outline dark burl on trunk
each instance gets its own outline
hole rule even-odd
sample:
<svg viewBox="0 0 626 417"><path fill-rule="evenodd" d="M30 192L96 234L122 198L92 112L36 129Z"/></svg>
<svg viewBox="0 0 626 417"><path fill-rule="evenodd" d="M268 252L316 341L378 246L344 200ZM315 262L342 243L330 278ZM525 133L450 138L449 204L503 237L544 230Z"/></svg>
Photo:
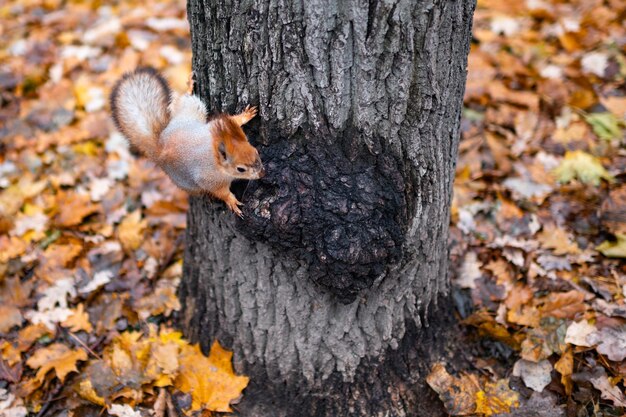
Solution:
<svg viewBox="0 0 626 417"><path fill-rule="evenodd" d="M244 416L419 416L438 415L436 403L423 388L423 378L431 360L444 354L446 320L432 318L433 305L447 290L447 237L451 191L459 136L459 127L474 0L189 0L196 93L205 99L211 112L240 110L247 104L259 105L259 116L245 128L252 143L259 149L268 175L261 180L233 186L245 206L242 221L226 211L220 203L199 196L191 199L181 297L187 334L207 348L215 338L234 351L236 369L252 377L238 410ZM429 318L431 326L423 330L423 318Z"/></svg>

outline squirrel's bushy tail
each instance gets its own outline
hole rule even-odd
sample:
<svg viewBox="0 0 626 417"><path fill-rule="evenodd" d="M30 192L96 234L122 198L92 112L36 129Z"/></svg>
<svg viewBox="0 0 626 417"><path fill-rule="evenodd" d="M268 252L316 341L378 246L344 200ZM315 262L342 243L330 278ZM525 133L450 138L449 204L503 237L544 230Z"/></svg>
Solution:
<svg viewBox="0 0 626 417"><path fill-rule="evenodd" d="M170 120L169 104L171 99L171 90L166 80L153 68L145 67L126 74L115 84L111 94L110 101L112 116L116 126L123 135L130 141L131 145L137 148L149 157L156 157L157 141L159 136Z"/></svg>

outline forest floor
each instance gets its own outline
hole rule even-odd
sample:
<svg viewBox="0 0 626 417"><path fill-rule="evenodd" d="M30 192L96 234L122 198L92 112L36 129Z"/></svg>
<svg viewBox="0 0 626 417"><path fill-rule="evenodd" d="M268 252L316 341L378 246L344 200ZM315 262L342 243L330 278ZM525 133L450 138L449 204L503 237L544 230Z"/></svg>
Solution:
<svg viewBox="0 0 626 417"><path fill-rule="evenodd" d="M134 157L110 121L107 97L114 82L125 72L144 64L160 69L176 90L185 91L191 64L189 32L183 1L130 1L110 6L101 1L9 0L0 4L0 416L55 415L70 412L76 416L140 416L152 409L157 416L228 411L247 384L247 377L233 374L229 353L216 343L207 358L175 330L187 197L147 160ZM476 11L451 223L452 293L457 314L476 346L468 355L472 369L454 369L451 364L436 364L427 380L452 415L568 416L621 416L626 408L626 263L626 141L626 0L531 0L516 2L480 0Z"/></svg>

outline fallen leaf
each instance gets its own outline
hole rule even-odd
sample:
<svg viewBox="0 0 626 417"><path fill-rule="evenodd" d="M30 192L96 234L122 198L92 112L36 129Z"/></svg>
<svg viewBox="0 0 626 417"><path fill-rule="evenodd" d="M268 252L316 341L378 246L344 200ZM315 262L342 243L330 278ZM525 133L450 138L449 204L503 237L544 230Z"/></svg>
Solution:
<svg viewBox="0 0 626 417"><path fill-rule="evenodd" d="M619 139L622 137L622 132L617 118L611 113L606 112L604 113L592 113L586 116L585 119L591 126L594 132L600 139L610 141L610 140Z"/></svg>
<svg viewBox="0 0 626 417"><path fill-rule="evenodd" d="M626 407L626 397L620 388L610 382L608 377L604 368L597 366L588 372L578 373L572 376L573 380L577 382L582 381L590 381L595 388L600 391L601 397L612 402L615 406L622 407Z"/></svg>
<svg viewBox="0 0 626 417"><path fill-rule="evenodd" d="M596 350L600 353L607 356L610 360L619 362L626 358L626 326L621 326L617 328L606 327L589 335L587 339L591 344L597 344Z"/></svg>
<svg viewBox="0 0 626 417"><path fill-rule="evenodd" d="M439 362L434 364L426 380L430 387L438 394L444 405L448 413L452 415L473 415L476 408L476 395L480 389L479 383L476 377L470 374L455 377L449 374L446 369L444 364Z"/></svg>
<svg viewBox="0 0 626 417"><path fill-rule="evenodd" d="M89 194L80 194L72 192L60 192L57 201L59 212L55 219L56 223L60 226L65 227L69 227L79 225L85 217L89 216L99 211L99 205L91 203Z"/></svg>
<svg viewBox="0 0 626 417"><path fill-rule="evenodd" d="M570 348L564 352L559 360L555 363L554 367L561 375L561 381L565 389L567 395L571 395L573 387L571 376L573 372L573 356L572 349Z"/></svg>
<svg viewBox="0 0 626 417"><path fill-rule="evenodd" d="M519 395L514 391L509 388L508 380L502 379L494 383L492 382L486 382L484 390L479 391L476 395L476 408L475 413L481 413L487 416L491 416L495 414L510 412L512 408L515 408L519 406Z"/></svg>
<svg viewBox="0 0 626 417"><path fill-rule="evenodd" d="M84 304L80 303L76 308L72 315L62 322L61 325L70 329L70 331L75 332L84 331L88 333L92 331L93 328L89 320L89 315L84 309Z"/></svg>
<svg viewBox="0 0 626 417"><path fill-rule="evenodd" d="M616 241L605 241L596 247L596 250L603 254L603 255L607 257L618 258L626 258L626 234L616 234Z"/></svg>
<svg viewBox="0 0 626 417"><path fill-rule="evenodd" d="M19 309L13 306L7 305L0 305L0 334L7 333L14 327L21 325L23 321L23 317Z"/></svg>
<svg viewBox="0 0 626 417"><path fill-rule="evenodd" d="M549 295L547 300L540 310L544 315L559 318L573 318L578 314L583 312L587 309L584 300L585 296L584 293L574 290L564 293L552 293Z"/></svg>
<svg viewBox="0 0 626 417"><path fill-rule="evenodd" d="M50 370L54 370L60 381L63 382L67 374L78 371L76 365L78 361L83 361L87 360L87 354L81 349L72 351L66 346L60 343L54 343L46 347L38 349L25 363L32 369L38 369L36 376L36 380L41 383L44 381L45 376Z"/></svg>
<svg viewBox="0 0 626 417"><path fill-rule="evenodd" d="M210 411L225 412L231 412L229 404L239 398L249 381L248 377L235 375L231 366L232 352L223 349L216 340L212 346L208 358L202 354L199 345L189 346L184 347L179 358L180 364L180 369L174 385L183 392L191 393L192 397L191 411L197 411L203 409Z"/></svg>
<svg viewBox="0 0 626 417"><path fill-rule="evenodd" d="M588 341L589 335L596 331L596 327L591 324L588 321L584 320L579 322L572 322L567 329L565 338L565 342L578 346L589 347L593 344Z"/></svg>
<svg viewBox="0 0 626 417"><path fill-rule="evenodd" d="M138 209L126 216L125 218L118 227L118 236L121 243L125 250L129 251L136 250L140 246L143 241L143 232L147 224L147 220L141 220L141 213Z"/></svg>
<svg viewBox="0 0 626 417"><path fill-rule="evenodd" d="M557 180L562 183L568 183L575 179L579 180L583 183L598 186L602 178L608 181L613 181L613 177L607 172L598 159L591 155L582 151L568 151L560 165L554 171Z"/></svg>
<svg viewBox="0 0 626 417"><path fill-rule="evenodd" d="M551 363L547 360L543 360L537 363L521 359L515 363L513 370L513 375L521 377L525 385L537 392L542 392L545 387L550 383L552 367Z"/></svg>

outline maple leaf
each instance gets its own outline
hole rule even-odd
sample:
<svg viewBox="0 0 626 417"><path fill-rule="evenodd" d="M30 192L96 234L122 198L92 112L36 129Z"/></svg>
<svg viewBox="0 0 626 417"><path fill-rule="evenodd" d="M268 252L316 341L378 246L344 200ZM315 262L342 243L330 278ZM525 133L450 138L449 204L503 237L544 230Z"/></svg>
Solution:
<svg viewBox="0 0 626 417"><path fill-rule="evenodd" d="M567 151L565 155L564 159L559 166L554 171L557 180L562 183L568 183L575 179L579 179L582 183L598 186L602 178L608 181L613 181L613 177L607 172L598 159L591 155L582 151L575 151L571 152Z"/></svg>
<svg viewBox="0 0 626 417"><path fill-rule="evenodd" d="M32 369L38 369L35 379L42 384L46 375L49 371L54 369L57 377L63 383L67 374L78 371L76 365L78 361L83 361L87 360L87 354L81 349L73 351L66 346L60 343L54 343L46 347L38 349L25 363Z"/></svg>
<svg viewBox="0 0 626 417"><path fill-rule="evenodd" d="M477 392L476 397L476 408L475 412L484 414L487 416L491 416L495 414L510 412L512 408L515 408L519 406L519 394L509 388L508 381L509 380L503 379L494 383L490 382L486 382L484 390Z"/></svg>
<svg viewBox="0 0 626 417"><path fill-rule="evenodd" d="M73 332L84 331L90 333L93 329L93 328L89 320L89 315L84 309L84 304L81 303L77 306L75 311L66 319L61 323L62 326L67 327Z"/></svg>
<svg viewBox="0 0 626 417"><path fill-rule="evenodd" d="M191 411L197 411L203 409L210 411L227 412L231 411L229 404L239 398L249 381L248 377L235 375L231 365L232 353L223 349L216 340L212 345L208 358L202 354L199 345L187 346L181 350L179 374L174 383L179 390L186 393L191 393L192 399Z"/></svg>

